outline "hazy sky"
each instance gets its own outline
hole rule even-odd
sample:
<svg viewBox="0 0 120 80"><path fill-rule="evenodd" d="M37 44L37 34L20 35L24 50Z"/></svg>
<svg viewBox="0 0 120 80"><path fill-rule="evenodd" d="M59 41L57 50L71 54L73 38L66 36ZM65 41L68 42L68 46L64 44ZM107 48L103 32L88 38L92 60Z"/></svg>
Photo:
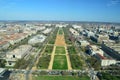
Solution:
<svg viewBox="0 0 120 80"><path fill-rule="evenodd" d="M0 0L0 20L60 20L77 21L97 21L114 22L120 22L120 0Z"/></svg>

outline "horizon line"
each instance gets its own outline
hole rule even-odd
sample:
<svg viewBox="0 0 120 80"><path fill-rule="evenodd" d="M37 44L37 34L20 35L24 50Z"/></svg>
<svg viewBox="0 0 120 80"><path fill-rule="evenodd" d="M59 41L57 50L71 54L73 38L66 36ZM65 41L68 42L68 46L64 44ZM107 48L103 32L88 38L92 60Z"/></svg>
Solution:
<svg viewBox="0 0 120 80"><path fill-rule="evenodd" d="M84 21L80 20L0 20L0 22L3 21L39 21L52 22L52 21L55 22L88 22L93 23L91 22L100 23L120 23L120 22L108 21L86 21L82 20Z"/></svg>

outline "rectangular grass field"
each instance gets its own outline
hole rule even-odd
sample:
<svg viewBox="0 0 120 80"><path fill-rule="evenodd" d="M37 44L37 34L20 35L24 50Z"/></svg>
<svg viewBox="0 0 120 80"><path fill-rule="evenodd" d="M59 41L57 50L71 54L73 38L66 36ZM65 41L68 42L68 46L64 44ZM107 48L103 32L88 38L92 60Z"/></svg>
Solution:
<svg viewBox="0 0 120 80"><path fill-rule="evenodd" d="M59 30L59 35L62 35L63 33L63 31L61 27Z"/></svg>
<svg viewBox="0 0 120 80"><path fill-rule="evenodd" d="M66 52L65 51L65 47L57 46L55 52L55 54L65 54Z"/></svg>
<svg viewBox="0 0 120 80"><path fill-rule="evenodd" d="M65 55L55 55L53 65L53 67L51 68L59 70L64 70L68 69L66 57Z"/></svg>

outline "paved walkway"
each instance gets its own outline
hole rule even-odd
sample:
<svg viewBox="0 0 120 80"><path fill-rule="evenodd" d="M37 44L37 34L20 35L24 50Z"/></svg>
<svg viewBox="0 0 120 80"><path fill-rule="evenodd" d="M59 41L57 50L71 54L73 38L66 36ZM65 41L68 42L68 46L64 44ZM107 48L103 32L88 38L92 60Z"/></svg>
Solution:
<svg viewBox="0 0 120 80"><path fill-rule="evenodd" d="M67 50L67 46L65 46L66 56L68 66L68 70L72 70L71 64L68 51Z"/></svg>
<svg viewBox="0 0 120 80"><path fill-rule="evenodd" d="M32 80L33 78L31 73L29 76L29 80Z"/></svg>
<svg viewBox="0 0 120 80"><path fill-rule="evenodd" d="M72 70L70 59L68 54L67 47L66 42L65 44L64 31L62 35L59 34L59 30L58 30L55 42L52 54L51 55L51 61L50 61L48 69L51 70L52 70L52 68L54 60L54 56L57 55L65 55L67 60L68 70ZM56 45L57 46L61 46L65 47L65 50L66 54L55 54Z"/></svg>
<svg viewBox="0 0 120 80"><path fill-rule="evenodd" d="M51 61L50 61L48 69L51 70L52 70L52 69L54 58L56 46L54 46L53 49L51 56Z"/></svg>

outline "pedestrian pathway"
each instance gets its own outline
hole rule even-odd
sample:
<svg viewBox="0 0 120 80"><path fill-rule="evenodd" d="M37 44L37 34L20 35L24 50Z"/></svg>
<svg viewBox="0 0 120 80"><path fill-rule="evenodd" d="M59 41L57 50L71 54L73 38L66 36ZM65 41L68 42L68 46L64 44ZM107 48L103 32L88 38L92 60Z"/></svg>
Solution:
<svg viewBox="0 0 120 80"><path fill-rule="evenodd" d="M53 51L51 55L51 61L50 61L48 69L51 70L52 70L52 69L54 58L56 46L54 46L53 49Z"/></svg>
<svg viewBox="0 0 120 80"><path fill-rule="evenodd" d="M67 50L67 46L65 46L66 56L67 61L68 65L68 70L72 70L71 64L68 51Z"/></svg>
<svg viewBox="0 0 120 80"><path fill-rule="evenodd" d="M51 70L52 70L52 68L54 60L54 56L57 55L65 55L67 60L67 62L68 70L72 70L71 64L69 56L67 49L67 44L66 46L64 35L64 31L62 35L60 33L59 35L59 30L58 30L55 42L52 54L51 55L51 61L50 61L48 69ZM65 48L65 53L67 54L55 54L56 46L60 46Z"/></svg>

